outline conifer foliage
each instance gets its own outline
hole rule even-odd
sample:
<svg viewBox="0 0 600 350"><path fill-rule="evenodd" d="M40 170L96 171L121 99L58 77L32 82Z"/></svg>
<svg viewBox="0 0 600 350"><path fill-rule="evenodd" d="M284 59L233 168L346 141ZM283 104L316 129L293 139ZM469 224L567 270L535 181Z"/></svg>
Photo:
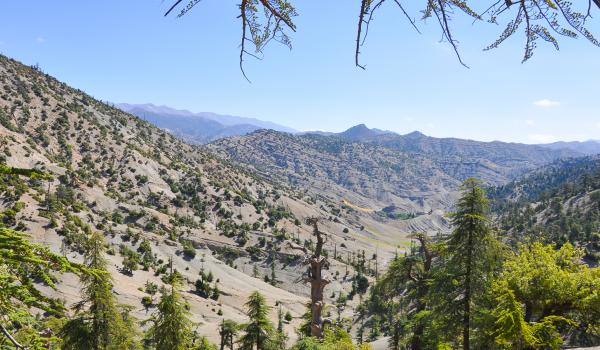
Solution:
<svg viewBox="0 0 600 350"><path fill-rule="evenodd" d="M178 285L179 281L175 277L169 287L162 290L162 294L155 313L150 321L152 324L147 333L146 338L153 349L160 350L180 350L189 349L193 340L193 336L192 323L190 319L190 313L186 302L181 296L178 290Z"/></svg>
<svg viewBox="0 0 600 350"><path fill-rule="evenodd" d="M29 236L25 233L8 228L0 221L0 344L3 348L30 349L40 349L46 347L56 339L49 333L41 333L40 329L42 325L30 315L30 308L35 308L54 316L64 316L65 307L57 300L50 298L39 288L40 284L56 288L57 274L68 272L79 274L84 274L88 272L80 265L71 263L65 258L52 252L46 247L31 242ZM0 163L0 176L36 178L48 178L46 174L35 170L12 168Z"/></svg>
<svg viewBox="0 0 600 350"><path fill-rule="evenodd" d="M567 243L561 246L547 245L541 242L521 243L514 251L502 243L492 229L486 196L476 180L469 179L464 183L462 196L452 217L454 231L447 236L440 235L431 239L422 234L414 235L420 245L405 256L396 257L386 272L371 289L366 304L371 321L383 315L394 315L384 318L382 323L370 322L371 327L380 327L383 334L390 336L390 349L443 349L447 348L480 349L559 349L566 344L587 346L600 344L600 269L584 264L584 250Z"/></svg>
<svg viewBox="0 0 600 350"><path fill-rule="evenodd" d="M239 341L241 350L267 350L272 348L270 343L274 333L274 326L268 319L270 308L267 304L264 296L257 291L255 291L250 295L248 300L245 305L249 322L243 325L243 334Z"/></svg>
<svg viewBox="0 0 600 350"><path fill-rule="evenodd" d="M463 194L457 204L457 211L454 213L452 223L455 229L446 241L446 252L443 256L443 264L442 275L446 275L452 282L452 286L444 290L454 297L448 306L457 317L461 318L463 349L467 350L471 348L471 333L473 314L473 308L481 299L485 292L486 284L490 277L498 260L498 243L491 233L489 218L489 207L487 199L477 180L468 178L463 185Z"/></svg>
<svg viewBox="0 0 600 350"><path fill-rule="evenodd" d="M94 231L88 239L85 247L84 260L85 266L95 273L82 276L81 281L83 285L81 301L75 305L76 316L65 324L61 333L63 340L62 348L76 350L90 349L97 350L122 349L136 349L140 347L136 339L135 323L126 306L118 304L112 292L112 284L105 257L105 242L102 234Z"/></svg>

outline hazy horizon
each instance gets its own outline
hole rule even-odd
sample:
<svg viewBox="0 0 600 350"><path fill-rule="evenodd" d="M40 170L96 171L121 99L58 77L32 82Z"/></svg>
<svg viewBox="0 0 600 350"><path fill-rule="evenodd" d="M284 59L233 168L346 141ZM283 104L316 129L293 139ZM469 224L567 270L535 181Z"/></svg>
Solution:
<svg viewBox="0 0 600 350"><path fill-rule="evenodd" d="M405 135L414 132L420 132L428 136L443 138L458 138L477 141L488 142L493 142L495 141L511 143L536 144L548 144L556 142L580 142L593 141L600 142L600 136L597 138L592 138L581 140L570 140L562 139L554 141L544 142L526 142L510 141L498 139L491 139L487 140L474 137L458 137L450 135L446 136L436 136L430 135L423 131L417 129L406 131L398 131L390 129L382 129L369 125L368 122L358 122L360 123L340 127L336 129L325 130L323 129L312 129L300 130L294 129L296 133L318 132L331 133L341 133L353 127L363 124L370 129L377 129L396 133L400 135ZM111 104L118 105L124 104L137 105L152 105L158 107L164 107L173 109L179 111L183 111L195 114L210 113L218 115L225 115L229 116L232 114L222 113L212 111L200 110L196 111L183 108L178 108L166 105L157 105L151 102L140 103L118 102L110 102ZM238 117L248 118L275 123L285 127L289 127L288 125L280 123L276 121L268 120L264 119L259 116L256 116L232 115Z"/></svg>

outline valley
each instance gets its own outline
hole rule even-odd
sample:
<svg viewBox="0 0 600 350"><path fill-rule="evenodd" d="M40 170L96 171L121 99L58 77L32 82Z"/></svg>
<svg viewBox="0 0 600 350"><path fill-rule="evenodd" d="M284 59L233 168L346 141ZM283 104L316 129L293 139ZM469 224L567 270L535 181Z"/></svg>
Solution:
<svg viewBox="0 0 600 350"><path fill-rule="evenodd" d="M0 55L0 151L2 164L11 168L34 169L49 176L42 179L3 175L2 221L5 227L26 232L32 240L77 263L85 262L85 247L93 231L105 237L108 270L118 302L131 306L131 313L138 320L148 319L157 309L156 289L165 286L174 274L181 276L183 297L188 304L195 332L219 343L219 328L225 319L243 324L246 320L245 302L254 290L265 296L268 304L275 306L268 315L276 320L281 314L290 314L283 326L291 344L300 338L297 330L305 320L306 305L310 301L311 287L306 283L306 258L315 251L313 228L307 221L316 217L325 236L323 255L329 258L325 272L330 281L324 294L326 317L346 320L352 337L371 327L373 344L383 344L375 321L384 322L366 312L365 298L372 298L388 268L397 265L401 256L414 256L423 246L418 234L443 238L453 232L453 213L461 196L461 185L470 178L480 179L492 199L494 221L506 241L513 245L526 240L522 237L539 238L548 230L547 242L570 242L584 249L589 264L598 264L598 159L574 148L435 138L416 132L403 135L358 125L342 133L291 133L264 129L238 131L220 137L184 135L154 119L157 125L99 101L34 68ZM81 280L73 274L60 274L56 289L41 287L54 298L62 300L68 310L80 301ZM155 118L177 118L156 112ZM369 309L381 306L369 299Z"/></svg>

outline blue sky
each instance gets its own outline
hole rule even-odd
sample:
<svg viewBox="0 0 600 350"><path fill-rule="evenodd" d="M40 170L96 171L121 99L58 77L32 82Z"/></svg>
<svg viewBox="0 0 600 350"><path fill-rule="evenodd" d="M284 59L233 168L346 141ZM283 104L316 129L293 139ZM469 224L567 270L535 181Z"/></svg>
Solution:
<svg viewBox="0 0 600 350"><path fill-rule="evenodd" d="M162 16L171 0L152 0L54 1L4 1L0 6L0 52L28 64L38 64L46 72L107 102L151 103L185 109L260 118L303 130L340 131L359 123L403 133L419 130L429 135L534 143L564 140L600 139L600 72L596 69L600 58L600 49L583 40L562 40L560 52L540 42L537 52L529 62L521 64L524 34L514 37L498 50L483 53L482 48L494 40L503 27L457 19L454 24L462 55L470 70L459 65L449 46L439 42L440 33L434 22L418 22L422 35L415 33L391 2L375 18L361 58L367 71L354 67L353 54L358 1L338 0L319 1L295 0L300 16L295 20L299 30L292 35L293 50L273 44L266 51L263 61L248 59L245 66L251 85L244 79L238 68L238 48L240 32L236 1L202 0L190 14L181 18ZM600 10L589 26L600 37Z"/></svg>

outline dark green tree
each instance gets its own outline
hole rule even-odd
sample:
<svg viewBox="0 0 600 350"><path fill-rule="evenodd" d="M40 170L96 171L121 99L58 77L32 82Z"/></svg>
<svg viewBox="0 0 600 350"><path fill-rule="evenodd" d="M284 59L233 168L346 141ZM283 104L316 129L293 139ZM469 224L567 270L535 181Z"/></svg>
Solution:
<svg viewBox="0 0 600 350"><path fill-rule="evenodd" d="M268 315L270 308L267 304L264 296L257 291L255 291L250 295L248 300L245 305L249 322L243 325L242 327L244 334L241 336L239 341L241 350L253 350L256 346L256 350L263 350L270 349L270 342L274 332L274 325L268 320Z"/></svg>
<svg viewBox="0 0 600 350"><path fill-rule="evenodd" d="M81 281L83 287L81 292L82 300L75 305L75 317L67 322L61 331L63 339L62 349L82 350L87 349L99 350L118 349L136 349L140 347L136 340L137 332L134 319L129 313L129 308L118 304L112 292L113 287L110 275L107 270L107 262L104 256L106 248L103 235L98 232L93 232L85 245L84 258L84 265L95 273L82 276Z"/></svg>
<svg viewBox="0 0 600 350"><path fill-rule="evenodd" d="M226 346L230 350L234 350L234 340L239 331L239 325L235 321L229 320L223 320L219 329L220 341L220 350L225 350Z"/></svg>
<svg viewBox="0 0 600 350"><path fill-rule="evenodd" d="M391 335L389 342L390 348L396 350L400 349L402 339L410 350L418 350L434 346L435 340L427 331L429 324L429 297L432 275L433 263L438 254L438 245L431 242L431 240L426 234L418 233L410 236L419 242L419 247L415 249L408 255L394 259L386 272L371 289L367 304L369 308L369 315L380 315L385 317L383 322L387 331ZM373 326L371 326L371 331L376 332Z"/></svg>
<svg viewBox="0 0 600 350"><path fill-rule="evenodd" d="M492 274L500 262L501 252L499 242L495 239L490 226L488 201L478 181L474 179L467 179L462 186L462 194L457 204L457 208L452 218L453 231L446 240L446 246L442 259L441 275L436 276L438 285L442 287L438 291L440 300L444 302L447 310L437 310L437 312L455 316L455 318L448 321L447 326L460 324L462 331L462 347L466 350L471 349L471 332L474 309L481 300L489 283Z"/></svg>
<svg viewBox="0 0 600 350"><path fill-rule="evenodd" d="M157 306L157 310L150 320L152 324L145 336L156 350L184 350L189 349L192 342L192 324L186 301L183 299L178 290L178 285L179 281L173 280L168 288L163 288L161 298Z"/></svg>

